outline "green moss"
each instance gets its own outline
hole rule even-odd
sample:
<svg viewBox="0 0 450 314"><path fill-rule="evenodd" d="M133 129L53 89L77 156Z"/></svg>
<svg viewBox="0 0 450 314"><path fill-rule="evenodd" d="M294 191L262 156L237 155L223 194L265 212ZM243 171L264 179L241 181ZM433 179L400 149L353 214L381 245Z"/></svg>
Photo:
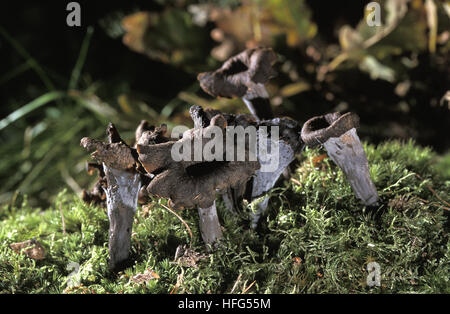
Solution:
<svg viewBox="0 0 450 314"><path fill-rule="evenodd" d="M53 207L43 211L29 207L25 199L21 206L3 208L0 212L0 293L169 293L173 290L179 293L216 293L241 292L253 283L248 293L437 293L450 293L450 255L448 213L447 205L438 198L448 201L450 182L444 165L431 150L419 147L412 143L389 142L376 146L366 144L371 173L381 199L377 208L362 207L354 196L341 171L327 158L320 161L316 157L324 153L318 149L305 151L292 180L273 190L270 208L256 231L249 229L249 214L252 204L248 204L248 211L235 216L225 210L223 204L219 201L219 213L224 229L225 240L221 249L209 255L203 247L197 224L197 212L193 210L180 213L192 230L193 239L180 221L160 205L163 200L154 200L146 210L140 208L136 215L132 240L132 265L119 274L110 274L107 269L107 246L108 220L104 209L87 206L74 196L64 192L59 194ZM46 259L39 261L14 253L8 244L34 238L40 241L47 250ZM182 266L172 261L177 245L191 245L194 250L208 256L197 262L197 268ZM366 287L367 264L372 261L379 263L381 270L381 287ZM131 277L148 269L160 275L143 285L130 281ZM66 267L71 261L81 265L75 278L70 276L72 269ZM68 289L69 279L78 280L82 284ZM60 209L64 216L65 230L64 235Z"/></svg>

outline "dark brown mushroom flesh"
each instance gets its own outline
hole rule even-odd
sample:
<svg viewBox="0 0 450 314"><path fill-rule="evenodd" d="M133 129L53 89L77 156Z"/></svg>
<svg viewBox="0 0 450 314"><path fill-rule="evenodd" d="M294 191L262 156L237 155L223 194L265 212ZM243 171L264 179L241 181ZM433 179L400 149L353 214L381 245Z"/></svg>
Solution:
<svg viewBox="0 0 450 314"><path fill-rule="evenodd" d="M253 124L259 128L258 124L273 120L274 123L282 123L278 126L285 128L286 119L274 119L270 104L269 96L265 87L266 83L277 74L272 67L278 58L273 49L258 47L253 49L248 49L229 59L217 71L198 74L198 79L203 90L215 97L241 97L254 118ZM235 212L239 207L240 209L244 193L252 200L269 191L277 182L281 174L285 172L289 165L295 158L296 147L302 142L298 131L294 136L296 140L293 146L287 141L270 137L264 139L265 143L261 142L261 146L277 147L276 153L266 153L258 161L270 163L279 158L279 167L270 171L258 170L251 183L228 189L223 195L224 201L228 208ZM268 197L258 204L258 210L252 213L252 227L256 227L259 218L266 210L268 203ZM241 122L247 126L249 121L241 116L240 121L232 119L234 124Z"/></svg>
<svg viewBox="0 0 450 314"><path fill-rule="evenodd" d="M97 181L93 187L90 191L83 189L81 198L85 203L103 207L106 207L106 196L105 189L107 185L106 179L102 164L91 162L86 162L86 168L88 175L93 175L98 171L98 177Z"/></svg>
<svg viewBox="0 0 450 314"><path fill-rule="evenodd" d="M198 207L200 218L200 227L204 241L208 246L216 243L222 238L222 234L215 205L216 192L246 182L260 166L257 161L228 161L224 158L204 160L202 155L199 161L195 159L195 143L200 143L202 150L210 140L210 131L219 129L225 133L226 120L222 115L218 114L211 118L206 120L202 116L202 109L198 107L191 109L191 115L195 125L194 129L184 132L182 138L176 141L172 140L164 143L149 145L141 145L138 141L137 150L140 162L147 172L155 174L146 189L149 194L169 199L175 209ZM183 150L188 147L192 148L188 160L177 160L173 158L173 150ZM222 135L223 140L226 137Z"/></svg>
<svg viewBox="0 0 450 314"><path fill-rule="evenodd" d="M217 70L213 72L206 72L198 74L198 79L203 90L214 97L224 97L231 98L238 97L242 98L250 111L257 119L272 119L273 115L265 85L276 73L271 66L277 61L277 56L273 50L269 48L258 47L246 50L230 58Z"/></svg>
<svg viewBox="0 0 450 314"><path fill-rule="evenodd" d="M269 201L269 197L264 195L274 187L283 172L295 158L295 154L301 151L304 146L300 136L301 126L295 121L288 118L276 118L268 120L258 121L251 116L243 114L237 115L221 113L219 111L208 109L204 110L197 106L191 107L191 114L199 120L196 124L201 125L208 124L211 117L217 114L221 114L226 118L228 126L241 126L245 128L252 125L258 129L258 137L257 141L258 151L258 161L261 165L260 169L256 170L254 175L249 181L230 187L222 192L222 197L227 208L234 213L238 212L242 207L242 202L245 198L250 202L263 196L263 200L257 204L256 209L251 214L251 227L256 228L261 216L265 213ZM272 127L277 127L278 132L271 132ZM277 165L271 168L270 165Z"/></svg>
<svg viewBox="0 0 450 314"><path fill-rule="evenodd" d="M341 168L350 184L356 197L361 200L363 204L369 206L376 205L378 200L378 194L375 186L371 179L367 157L356 131L359 125L359 117L353 113L347 113L341 116L338 112L321 116L315 117L307 121L304 125L301 132L302 138L306 145L311 146L323 145L327 151L330 158L334 162Z"/></svg>

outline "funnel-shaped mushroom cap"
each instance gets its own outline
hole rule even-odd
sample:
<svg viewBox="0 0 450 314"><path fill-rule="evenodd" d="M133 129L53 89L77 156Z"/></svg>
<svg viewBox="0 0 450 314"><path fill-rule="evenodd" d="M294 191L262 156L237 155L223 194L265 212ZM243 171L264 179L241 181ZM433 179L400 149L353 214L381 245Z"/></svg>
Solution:
<svg viewBox="0 0 450 314"><path fill-rule="evenodd" d="M203 90L211 95L215 97L225 97L229 98L238 97L243 97L251 86L255 84L265 84L268 80L276 75L276 73L271 66L275 63L277 57L273 50L269 48L257 47L259 48L248 49L231 58L224 63L221 68L213 72L206 72L198 74L198 79Z"/></svg>
<svg viewBox="0 0 450 314"><path fill-rule="evenodd" d="M246 182L260 166L259 161L226 161L223 157L211 160L207 159L201 154L200 159L196 160L196 151L202 153L204 148L210 144L211 138L210 134L220 130L221 136L221 144L225 139L225 129L228 121L222 115L218 114L212 117L208 117L201 107L192 107L190 111L197 128L186 131L181 139L176 141L172 140L165 143L142 145L138 142L137 149L139 160L147 172L155 174L155 177L151 180L146 189L148 193L161 197L170 198L174 208L191 208L197 206L201 208L211 207L216 197L216 190L222 190ZM185 150L189 153L180 160L177 153Z"/></svg>
<svg viewBox="0 0 450 314"><path fill-rule="evenodd" d="M350 112L341 116L338 112L312 118L304 124L301 132L301 136L306 145L311 147L325 143L330 138L335 137L339 137L346 132L354 128L359 128L359 117L355 114Z"/></svg>

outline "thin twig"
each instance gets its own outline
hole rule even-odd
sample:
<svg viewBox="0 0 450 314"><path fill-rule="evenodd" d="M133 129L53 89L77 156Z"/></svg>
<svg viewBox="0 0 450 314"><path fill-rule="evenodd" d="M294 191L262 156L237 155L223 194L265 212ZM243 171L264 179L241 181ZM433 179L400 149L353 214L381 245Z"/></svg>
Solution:
<svg viewBox="0 0 450 314"><path fill-rule="evenodd" d="M230 294L233 294L234 290L236 289L237 285L239 282L242 276L242 274L239 274L239 276L237 278L236 282L235 282L231 291Z"/></svg>
<svg viewBox="0 0 450 314"><path fill-rule="evenodd" d="M384 192L391 189L392 188L399 185L399 183L406 179L407 178L414 175L418 175L414 173L410 173L405 176L401 178L395 183L384 189L383 188L383 192Z"/></svg>
<svg viewBox="0 0 450 314"><path fill-rule="evenodd" d="M177 285L174 285L174 286L170 292L169 294L176 294L178 289Z"/></svg>
<svg viewBox="0 0 450 314"><path fill-rule="evenodd" d="M436 204L432 202L428 201L418 197L415 198L419 200L422 202L424 202L424 204L429 204L430 206L434 206L440 208L442 208L446 210L450 211L450 207L446 207L440 204Z"/></svg>
<svg viewBox="0 0 450 314"><path fill-rule="evenodd" d="M426 200L418 197L416 197L417 199L425 203L426 204L428 204L430 202Z"/></svg>
<svg viewBox="0 0 450 314"><path fill-rule="evenodd" d="M448 206L450 206L450 204L441 198L434 190L431 186L427 185L427 187L440 201Z"/></svg>
<svg viewBox="0 0 450 314"><path fill-rule="evenodd" d="M438 204L430 203L431 206L435 206L439 208L441 208L445 210L450 211L450 207L442 206L444 205Z"/></svg>
<svg viewBox="0 0 450 314"><path fill-rule="evenodd" d="M160 204L161 206L165 208L170 212L176 216L185 226L186 227L191 238L191 242L190 246L192 244L193 236L192 232L190 228L186 222L173 210L171 209L167 206L163 204Z"/></svg>
<svg viewBox="0 0 450 314"><path fill-rule="evenodd" d="M183 284L184 274L184 268L180 268L182 269L181 275L180 273L177 277L177 281L173 288L172 289L169 294L177 294L178 290L179 287Z"/></svg>
<svg viewBox="0 0 450 314"><path fill-rule="evenodd" d="M425 183L426 186L432 193L434 195L443 203L450 207L450 203L449 203L441 198L429 184ZM418 174L415 175L420 179L424 181L424 179ZM450 210L448 207L443 207L444 209L449 210Z"/></svg>
<svg viewBox="0 0 450 314"><path fill-rule="evenodd" d="M85 37L82 43L81 49L75 66L73 69L70 80L68 88L71 89L75 89L77 85L80 75L82 69L86 59L87 53L90 43L91 38L93 33L93 28L91 25L87 30Z"/></svg>
<svg viewBox="0 0 450 314"><path fill-rule="evenodd" d="M242 293L243 294L245 294L256 282L256 280L252 282Z"/></svg>
<svg viewBox="0 0 450 314"><path fill-rule="evenodd" d="M66 228L65 221L62 209L62 202L60 202L59 210L60 212L62 223L63 232L63 236L67 235L66 234Z"/></svg>

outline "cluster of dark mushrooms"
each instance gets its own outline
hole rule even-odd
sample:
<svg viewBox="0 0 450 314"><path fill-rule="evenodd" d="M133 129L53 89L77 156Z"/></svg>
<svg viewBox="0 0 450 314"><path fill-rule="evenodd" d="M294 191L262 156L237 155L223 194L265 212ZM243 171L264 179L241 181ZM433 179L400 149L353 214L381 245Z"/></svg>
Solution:
<svg viewBox="0 0 450 314"><path fill-rule="evenodd" d="M154 126L143 120L135 132L135 143L131 147L123 141L114 125L109 123L107 130L107 143L85 137L80 144L87 150L93 152L91 156L98 163L88 163L89 174L98 171L99 179L91 191L83 191L83 200L98 205L106 205L110 222L109 239L110 268L115 269L129 257L133 219L138 203L146 204L151 196L169 199L169 205L176 209L189 208L198 208L200 230L204 241L210 249L222 239L222 232L216 210L216 199L219 194L229 210L235 212L241 210L244 198L249 201L262 197L262 201L258 203L258 210L253 213L252 227L256 227L260 216L264 214L269 202L268 194L304 146L323 145L331 158L344 172L356 196L365 205L376 205L378 198L377 191L370 178L367 158L356 132L359 122L358 116L352 113L342 114L334 113L312 118L302 126L290 118L274 118L265 85L277 73L272 69L277 57L271 48L248 49L226 61L219 70L198 74L199 82L204 91L215 97L241 97L252 114L231 114L195 106L190 107L190 114L195 127L176 138L169 137L166 125ZM174 160L170 152L175 145L192 145L197 141L206 146L205 135L212 127L218 127L225 133L228 126L253 126L259 130L263 127L275 126L279 127L279 136L258 137L258 145L262 145L262 141L277 142L278 152L268 152L266 156L259 156L257 160L229 161L223 155L211 160ZM278 154L278 167L269 172L261 171L262 165L274 156L270 154Z"/></svg>

